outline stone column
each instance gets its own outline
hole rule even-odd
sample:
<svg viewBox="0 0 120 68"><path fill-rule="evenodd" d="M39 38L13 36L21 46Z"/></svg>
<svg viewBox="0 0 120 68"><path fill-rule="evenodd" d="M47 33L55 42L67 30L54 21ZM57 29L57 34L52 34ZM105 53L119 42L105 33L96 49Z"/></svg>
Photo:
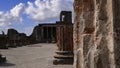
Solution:
<svg viewBox="0 0 120 68"><path fill-rule="evenodd" d="M74 25L74 67L77 68L89 68L87 67L92 68L94 68L93 63L94 60L89 60L90 58L93 59L92 56L93 55L91 49L92 51L92 49L94 45L94 36L95 26L93 22L94 22L94 1L92 0L75 0L74 3L75 16Z"/></svg>
<svg viewBox="0 0 120 68"><path fill-rule="evenodd" d="M43 26L42 28L42 33L41 31L42 35L42 40L41 38L42 42L44 42L44 37L45 33L44 35L45 30Z"/></svg>
<svg viewBox="0 0 120 68"><path fill-rule="evenodd" d="M73 26L71 18L71 13L72 15L71 11L61 11L60 15L60 21L56 23L57 26L56 27L57 35L56 33L57 37L57 42L58 50L56 52L57 56L56 54L54 57L56 60L55 59L54 64L57 64L55 63L60 64L58 63L63 64L72 64L73 62ZM61 16L64 15L64 18L65 20L61 21L62 16L61 18ZM71 20L69 22L67 20Z"/></svg>
<svg viewBox="0 0 120 68"><path fill-rule="evenodd" d="M118 42L116 45L114 38L114 31L113 31L115 27L112 25L116 23L115 21L114 23L113 8L113 0L74 0L74 9L75 13L74 28L74 61L74 68L115 68L115 57L117 57L113 54L119 55L115 53L114 54L115 47L113 46L118 46ZM115 14L118 15L118 14L119 13ZM116 67L119 68L119 67L120 66Z"/></svg>
<svg viewBox="0 0 120 68"><path fill-rule="evenodd" d="M48 26L46 27L47 29L47 43L49 43L49 30L50 30Z"/></svg>
<svg viewBox="0 0 120 68"><path fill-rule="evenodd" d="M54 57L55 59L54 64L72 64L73 62L73 25L71 24L68 25L65 24L57 26L57 44L58 48L56 52L56 55Z"/></svg>
<svg viewBox="0 0 120 68"><path fill-rule="evenodd" d="M96 68L100 68L100 66L103 68L115 68L114 52L114 40L113 36L114 38L113 33L114 35L113 28L113 23L114 25L113 18L113 7L112 0L105 0L97 1L95 0L95 24L96 28L94 29L96 29L95 34L95 44L97 51L93 53L96 53L94 54L98 53L97 57L94 58L96 59L95 62Z"/></svg>
<svg viewBox="0 0 120 68"><path fill-rule="evenodd" d="M53 27L51 27L51 42L54 43L55 42L53 32Z"/></svg>

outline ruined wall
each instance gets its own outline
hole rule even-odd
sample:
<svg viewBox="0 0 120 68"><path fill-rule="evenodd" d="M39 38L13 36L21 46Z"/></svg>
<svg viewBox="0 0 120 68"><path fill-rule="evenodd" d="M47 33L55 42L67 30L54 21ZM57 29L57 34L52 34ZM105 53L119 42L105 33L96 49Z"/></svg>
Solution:
<svg viewBox="0 0 120 68"><path fill-rule="evenodd" d="M8 49L8 47L6 45L7 39L6 35L2 34L0 34L0 49Z"/></svg>
<svg viewBox="0 0 120 68"><path fill-rule="evenodd" d="M114 52L114 44L115 44L113 40L114 40L113 29L113 23L114 25L113 16L113 4L112 0L74 0L74 4L75 18L74 23L75 21L74 28L74 61L74 68L115 68L115 62L114 57L115 59Z"/></svg>
<svg viewBox="0 0 120 68"><path fill-rule="evenodd" d="M27 41L29 41L27 36L25 36L27 35L23 33L19 33L17 30L13 29L8 29L8 31L6 37L7 43L6 41L7 45L7 46L12 47L20 46L25 45L30 43Z"/></svg>

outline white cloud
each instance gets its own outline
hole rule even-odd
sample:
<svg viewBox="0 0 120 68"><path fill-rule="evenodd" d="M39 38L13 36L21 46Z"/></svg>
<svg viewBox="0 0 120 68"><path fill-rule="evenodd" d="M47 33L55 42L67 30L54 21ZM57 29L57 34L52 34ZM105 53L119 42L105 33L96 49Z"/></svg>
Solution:
<svg viewBox="0 0 120 68"><path fill-rule="evenodd" d="M34 2L30 2L28 1L26 6L22 3L21 3L17 5L11 9L5 12L6 11L0 11L0 33L2 30L6 32L8 28L13 27L10 25L12 25L22 22L22 15L24 11L26 15L27 14L29 18L30 18L36 22L37 22L41 23L40 22L44 23L49 22L53 22L53 19L55 22L58 18L59 20L59 15L62 10L68 11L72 11L73 9L73 0L35 0ZM26 27L22 30L24 31L28 34L30 34L32 29L33 29L33 28L26 25Z"/></svg>
<svg viewBox="0 0 120 68"><path fill-rule="evenodd" d="M20 3L21 4L16 5L14 8L9 11L6 12L0 11L0 27L3 27L8 26L14 23L18 23L22 21L22 19L21 15L23 11L24 7L24 4Z"/></svg>
<svg viewBox="0 0 120 68"><path fill-rule="evenodd" d="M15 6L14 8L10 10L11 15L15 16L13 17L17 17L21 16L22 10L23 12L24 4L20 3L20 4Z"/></svg>
<svg viewBox="0 0 120 68"><path fill-rule="evenodd" d="M28 3L28 7L26 9L26 14L28 14L30 18L37 22L49 21L59 18L60 11L64 10L67 11L72 11L73 9L73 3L72 5L73 1L71 0L63 0L65 1L61 0L35 0L35 2L31 3L33 2L28 2L27 5Z"/></svg>

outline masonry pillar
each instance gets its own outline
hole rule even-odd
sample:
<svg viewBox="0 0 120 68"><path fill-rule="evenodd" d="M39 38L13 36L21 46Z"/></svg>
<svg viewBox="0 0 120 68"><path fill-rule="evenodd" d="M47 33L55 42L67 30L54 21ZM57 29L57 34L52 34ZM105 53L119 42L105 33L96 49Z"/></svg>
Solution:
<svg viewBox="0 0 120 68"><path fill-rule="evenodd" d="M47 30L46 34L47 32L46 36L47 36L46 40L47 44L49 42L48 39L48 27L46 27L46 32Z"/></svg>
<svg viewBox="0 0 120 68"><path fill-rule="evenodd" d="M55 61L54 64L72 64L73 62L73 32L72 34L73 30L73 25L71 24L68 25L64 24L65 25L61 25L57 26L57 44L58 48L56 52L56 55L53 57L57 59Z"/></svg>
<svg viewBox="0 0 120 68"><path fill-rule="evenodd" d="M114 52L115 48L114 46L117 46L119 45L114 42L114 28L117 28L112 25L116 23L114 22L113 9L113 0L74 0L74 9L75 13L74 28L74 61L74 68L114 68L116 67L115 62L115 57L116 57ZM120 49L118 47L116 48Z"/></svg>
<svg viewBox="0 0 120 68"><path fill-rule="evenodd" d="M56 34L57 32L56 36L57 34L57 44L58 50L57 48L56 55L54 57L55 59L53 63L56 64L73 64L73 26L72 21L70 22L68 22L64 20L62 22L61 20L58 24L57 22L56 32L57 30ZM69 11L70 12L66 11L62 11L60 15L61 18L63 13L64 14L64 18L68 19L69 20L71 19L67 18L70 16L66 16L70 14L71 16L71 12Z"/></svg>
<svg viewBox="0 0 120 68"><path fill-rule="evenodd" d="M95 26L93 22L94 20L94 1L92 0L75 0L74 3L75 16L74 20L75 18L74 23L74 67L77 68L89 68L87 67L92 68L94 68L93 64L94 66L93 60L94 62L93 53L91 52L93 45L94 47L94 36ZM91 60L88 59L93 59Z"/></svg>

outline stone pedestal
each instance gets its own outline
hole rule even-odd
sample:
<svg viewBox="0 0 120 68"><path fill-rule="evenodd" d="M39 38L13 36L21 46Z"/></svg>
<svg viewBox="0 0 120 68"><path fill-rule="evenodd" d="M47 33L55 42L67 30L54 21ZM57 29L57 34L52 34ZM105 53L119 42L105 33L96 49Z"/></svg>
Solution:
<svg viewBox="0 0 120 68"><path fill-rule="evenodd" d="M5 63L6 61L6 57L0 54L0 63Z"/></svg>
<svg viewBox="0 0 120 68"><path fill-rule="evenodd" d="M73 64L73 52L71 51L56 51L56 55L54 56L55 60L52 62L55 64Z"/></svg>

